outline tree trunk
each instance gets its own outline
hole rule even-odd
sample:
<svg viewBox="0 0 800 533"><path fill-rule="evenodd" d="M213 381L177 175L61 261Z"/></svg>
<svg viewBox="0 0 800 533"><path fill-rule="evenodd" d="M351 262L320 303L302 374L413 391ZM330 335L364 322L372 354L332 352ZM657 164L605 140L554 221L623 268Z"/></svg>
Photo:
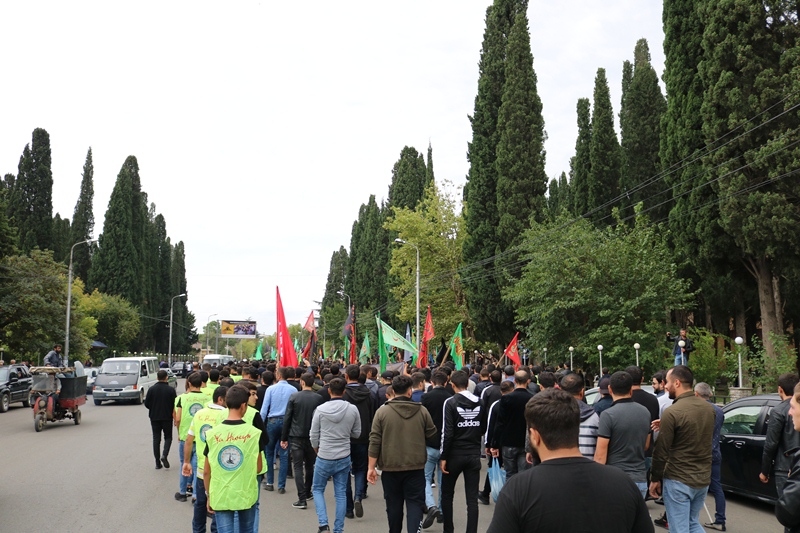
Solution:
<svg viewBox="0 0 800 533"><path fill-rule="evenodd" d="M783 335L784 331L783 303L782 301L780 289L780 280L779 276L773 274L772 281L772 285L775 304L776 319L779 330L777 334Z"/></svg>
<svg viewBox="0 0 800 533"><path fill-rule="evenodd" d="M773 279L770 261L765 257L759 257L751 261L757 282L760 308L762 331L762 340L767 356L774 360L776 359L775 347L772 341L771 335L782 335L782 329L779 324L776 313L776 305L775 296L773 290Z"/></svg>

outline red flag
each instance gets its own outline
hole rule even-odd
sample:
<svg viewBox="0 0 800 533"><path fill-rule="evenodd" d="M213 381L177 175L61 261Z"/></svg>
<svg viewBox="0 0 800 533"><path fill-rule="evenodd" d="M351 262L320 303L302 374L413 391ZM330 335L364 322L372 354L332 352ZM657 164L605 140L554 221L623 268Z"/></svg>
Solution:
<svg viewBox="0 0 800 533"><path fill-rule="evenodd" d="M287 366L295 367L298 359L288 331L280 295L279 288L276 286L277 304L277 351L279 358L279 363L280 367Z"/></svg>
<svg viewBox="0 0 800 533"><path fill-rule="evenodd" d="M515 370L519 367L521 360L518 351L518 347L517 342L519 333L517 332L511 342L505 350L504 355L510 360L514 362Z"/></svg>
<svg viewBox="0 0 800 533"><path fill-rule="evenodd" d="M433 339L435 337L430 307L429 305L427 311L427 316L424 328L424 332L421 341L421 346L420 355L417 362L417 366L420 368L426 368L428 365L428 341Z"/></svg>
<svg viewBox="0 0 800 533"><path fill-rule="evenodd" d="M351 310L352 323L350 325L350 355L349 359L351 364L358 364L358 351L356 335L355 326L355 306L353 306Z"/></svg>
<svg viewBox="0 0 800 533"><path fill-rule="evenodd" d="M312 311L309 316L305 325L304 324L304 328L308 331L313 333L315 330L315 320L313 311Z"/></svg>

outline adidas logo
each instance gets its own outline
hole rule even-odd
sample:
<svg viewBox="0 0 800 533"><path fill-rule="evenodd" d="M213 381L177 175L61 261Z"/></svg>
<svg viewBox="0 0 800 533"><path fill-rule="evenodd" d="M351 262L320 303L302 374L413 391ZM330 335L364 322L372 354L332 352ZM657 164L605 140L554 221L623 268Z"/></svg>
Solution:
<svg viewBox="0 0 800 533"><path fill-rule="evenodd" d="M467 421L463 421L456 424L457 427L479 427L480 425L480 421L476 420L469 420Z"/></svg>
<svg viewBox="0 0 800 533"><path fill-rule="evenodd" d="M480 412L480 406L473 409L468 409L460 407L457 407L457 411L461 417L466 420L473 420L479 416Z"/></svg>

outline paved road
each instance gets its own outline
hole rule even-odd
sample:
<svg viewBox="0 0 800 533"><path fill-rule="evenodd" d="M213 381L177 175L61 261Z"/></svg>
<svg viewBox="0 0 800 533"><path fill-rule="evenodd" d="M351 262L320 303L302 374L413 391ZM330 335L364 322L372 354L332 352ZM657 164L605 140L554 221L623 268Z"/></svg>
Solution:
<svg viewBox="0 0 800 533"><path fill-rule="evenodd" d="M151 433L146 409L142 406L117 404L92 405L91 396L83 411L82 424L76 427L71 421L47 425L42 433L35 433L31 410L14 404L9 412L0 415L0 532L40 532L57 530L69 532L191 532L191 503L176 502L173 497L178 485L178 468L154 470L151 448ZM316 532L317 524L313 504L306 510L294 510L291 505L296 499L292 480L288 480L286 495L261 491L261 532ZM769 506L739 498L730 498L728 505L729 532L782 532ZM345 527L347 532L363 533L387 530L385 509L380 482L369 488L369 497L364 503L365 517L347 521ZM456 531L463 531L466 521L463 492L458 490L455 500L457 510L455 520ZM479 532L486 532L494 505L488 507L480 506ZM333 513L332 485L328 485L327 496L329 515ZM652 517L657 517L664 508L648 502ZM174 465L178 463L176 444L170 456ZM435 524L426 531L441 532L441 525ZM713 510L713 500L709 500L709 509Z"/></svg>

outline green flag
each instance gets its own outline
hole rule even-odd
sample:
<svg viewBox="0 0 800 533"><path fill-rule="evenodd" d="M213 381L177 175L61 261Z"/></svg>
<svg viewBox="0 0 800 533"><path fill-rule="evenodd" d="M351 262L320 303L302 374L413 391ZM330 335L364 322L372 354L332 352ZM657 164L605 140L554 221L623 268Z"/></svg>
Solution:
<svg viewBox="0 0 800 533"><path fill-rule="evenodd" d="M379 319L379 323L378 326L383 338L384 343L398 348L402 350L406 350L414 353L418 352L416 348L412 343L390 327L384 322Z"/></svg>
<svg viewBox="0 0 800 533"><path fill-rule="evenodd" d="M378 335L378 348L380 365L380 369L381 373L386 371L386 366L388 362L388 355L384 338L383 333L382 322L380 318L380 314L378 314L376 318L377 323Z"/></svg>
<svg viewBox="0 0 800 533"><path fill-rule="evenodd" d="M450 350L450 355L454 361L456 370L461 370L463 364L464 352L462 336L462 323L459 324L449 344Z"/></svg>
<svg viewBox="0 0 800 533"><path fill-rule="evenodd" d="M263 339L261 339L258 345L256 353L254 359L257 360L262 360L263 358L262 351L262 347Z"/></svg>
<svg viewBox="0 0 800 533"><path fill-rule="evenodd" d="M369 358L371 350L370 348L369 333L367 330L360 352L359 358L362 363L365 363Z"/></svg>

